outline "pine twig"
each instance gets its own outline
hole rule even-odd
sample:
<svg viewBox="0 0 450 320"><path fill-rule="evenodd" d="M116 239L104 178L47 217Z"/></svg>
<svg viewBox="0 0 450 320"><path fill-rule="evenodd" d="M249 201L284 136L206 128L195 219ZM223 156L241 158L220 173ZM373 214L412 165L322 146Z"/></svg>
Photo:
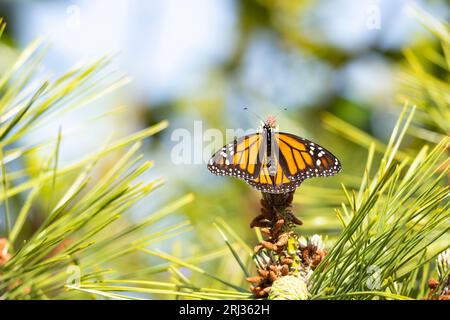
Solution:
<svg viewBox="0 0 450 320"><path fill-rule="evenodd" d="M278 194L262 193L261 207L261 213L251 222L250 227L260 227L265 239L254 247L255 254L254 259L257 266L257 276L247 278L248 282L252 283L251 289L256 298L283 299L307 299L309 295L308 288L308 280L313 268L318 265L325 255L321 241L320 236L313 236L308 242L304 237L299 237L295 230L296 226L302 225L302 221L295 216L292 210L293 192L284 194Z"/></svg>

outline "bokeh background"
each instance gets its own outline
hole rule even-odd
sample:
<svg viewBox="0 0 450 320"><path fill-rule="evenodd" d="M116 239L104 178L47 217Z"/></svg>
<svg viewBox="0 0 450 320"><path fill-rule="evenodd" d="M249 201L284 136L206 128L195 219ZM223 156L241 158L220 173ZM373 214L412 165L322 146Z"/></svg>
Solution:
<svg viewBox="0 0 450 320"><path fill-rule="evenodd" d="M339 223L332 210L344 199L339 187L341 183L358 187L368 152L356 143L337 134L323 119L337 116L382 141L387 141L403 101L399 97L399 81L405 62L403 52L404 48L418 48L436 40L410 15L409 5L419 6L439 19L448 20L450 12L447 1L365 0L280 0L189 0L140 1L136 0L87 1L0 1L0 14L7 21L7 30L0 43L0 69L10 64L27 44L41 36L50 46L40 72L47 75L60 75L79 62L112 55L114 69L131 77L130 83L86 107L56 119L29 139L40 141L57 134L60 124L65 128L82 125L83 129L62 143L61 160L68 162L98 147L114 136L122 136L166 119L170 122L169 128L150 139L145 146L145 157L156 162L148 178L163 177L166 184L132 210L128 219L138 219L163 204L187 193L194 193L195 201L178 211L173 220L187 218L194 224L194 230L173 240L155 244L170 252L176 251L183 255L216 248L224 243L211 224L220 216L249 244L256 243L255 232L249 228L250 221L258 212L260 195L242 181L210 175L204 163L177 164L172 161L171 152L176 143L171 137L175 129L183 128L194 134L194 121L201 121L202 129L216 128L224 132L228 128L256 128L260 121L242 108L247 107L262 117L275 113L281 108L288 108L277 117L281 129L310 139L330 149L343 163L343 172L335 177L305 181L296 194L296 213L304 222L302 229L305 235L320 233L332 237L339 232ZM215 260L207 268L216 268L233 277L234 266ZM206 143L199 148L192 146L192 155L213 150L204 150ZM143 267L149 262L137 259L128 263ZM97 119L102 112L109 115ZM109 164L102 164L106 172ZM326 192L326 201L320 198Z"/></svg>

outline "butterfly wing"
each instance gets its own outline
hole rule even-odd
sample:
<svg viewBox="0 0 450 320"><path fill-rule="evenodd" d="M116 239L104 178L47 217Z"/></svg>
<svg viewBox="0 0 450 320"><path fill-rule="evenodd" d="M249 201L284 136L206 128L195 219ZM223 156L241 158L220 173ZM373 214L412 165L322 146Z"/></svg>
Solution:
<svg viewBox="0 0 450 320"><path fill-rule="evenodd" d="M234 139L234 141L224 146L211 157L208 164L208 169L213 173L220 176L234 176L243 179L253 179L259 175L261 164L260 152L263 147L263 139L261 133L250 134L239 139Z"/></svg>
<svg viewBox="0 0 450 320"><path fill-rule="evenodd" d="M279 150L280 162L284 172L290 181L304 180L308 178L324 176L331 176L337 174L341 169L341 165L338 159L329 151L314 142L305 139L292 134L280 132L275 135Z"/></svg>

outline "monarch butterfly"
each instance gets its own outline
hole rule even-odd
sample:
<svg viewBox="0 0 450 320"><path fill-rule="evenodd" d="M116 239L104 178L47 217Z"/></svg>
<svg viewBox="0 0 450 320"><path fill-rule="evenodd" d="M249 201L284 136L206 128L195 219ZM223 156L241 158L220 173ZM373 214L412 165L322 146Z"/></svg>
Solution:
<svg viewBox="0 0 450 320"><path fill-rule="evenodd" d="M308 140L289 133L277 132L276 120L273 116L269 116L262 126L262 131L235 139L230 143L225 145L212 156L207 167L214 174L221 176L233 176L244 180L254 188L266 193L285 193L294 191L305 179L315 177L336 175L341 169L341 165L338 159L330 152L324 148Z"/></svg>

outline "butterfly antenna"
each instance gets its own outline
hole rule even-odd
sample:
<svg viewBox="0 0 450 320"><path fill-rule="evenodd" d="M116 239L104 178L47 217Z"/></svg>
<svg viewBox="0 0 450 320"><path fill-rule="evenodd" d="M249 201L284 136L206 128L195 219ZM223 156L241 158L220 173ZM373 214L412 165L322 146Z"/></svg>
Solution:
<svg viewBox="0 0 450 320"><path fill-rule="evenodd" d="M265 120L253 111L248 108L249 107L244 107L243 110L248 111L253 115L263 122L264 124L265 122Z"/></svg>
<svg viewBox="0 0 450 320"><path fill-rule="evenodd" d="M275 118L281 113L285 111L288 111L288 109L284 107L281 107L283 108L279 108L281 109L276 113Z"/></svg>

